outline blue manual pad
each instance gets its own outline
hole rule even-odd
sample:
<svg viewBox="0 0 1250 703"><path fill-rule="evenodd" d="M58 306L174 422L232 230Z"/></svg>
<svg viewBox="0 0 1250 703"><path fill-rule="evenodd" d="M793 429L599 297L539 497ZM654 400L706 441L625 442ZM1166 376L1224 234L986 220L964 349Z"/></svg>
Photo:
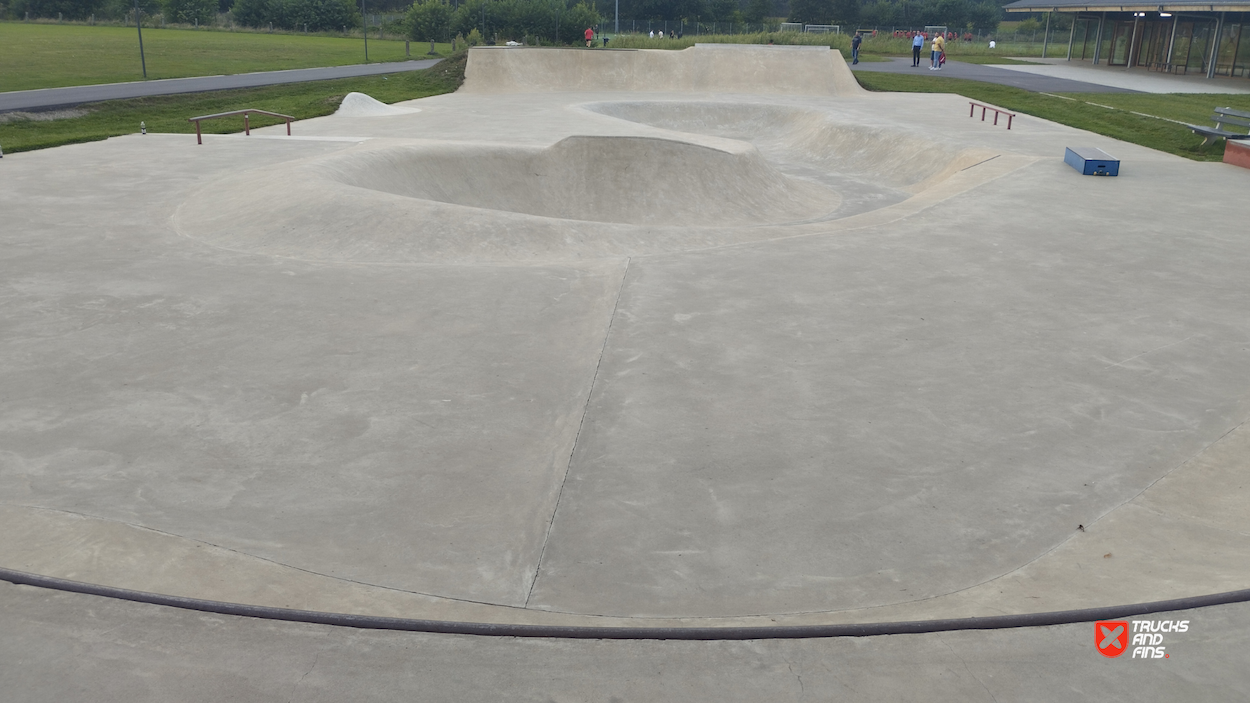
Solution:
<svg viewBox="0 0 1250 703"><path fill-rule="evenodd" d="M1097 148L1083 148L1075 149L1068 147L1065 151L1065 162L1084 175L1111 176L1117 176L1120 163L1118 159Z"/></svg>

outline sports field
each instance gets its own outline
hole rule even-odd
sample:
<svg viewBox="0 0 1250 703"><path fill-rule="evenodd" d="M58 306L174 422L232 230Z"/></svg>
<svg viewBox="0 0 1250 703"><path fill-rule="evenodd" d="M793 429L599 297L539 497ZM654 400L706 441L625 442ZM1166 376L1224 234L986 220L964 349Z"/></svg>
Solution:
<svg viewBox="0 0 1250 703"><path fill-rule="evenodd" d="M134 27L33 24L0 21L0 92L143 80L137 33ZM148 79L160 79L358 64L365 63L363 38L336 37L220 31L143 28L143 40ZM404 41L369 39L369 62L400 61L406 59ZM416 43L411 46L414 58L424 58L429 45ZM435 47L443 56L451 52L449 44Z"/></svg>

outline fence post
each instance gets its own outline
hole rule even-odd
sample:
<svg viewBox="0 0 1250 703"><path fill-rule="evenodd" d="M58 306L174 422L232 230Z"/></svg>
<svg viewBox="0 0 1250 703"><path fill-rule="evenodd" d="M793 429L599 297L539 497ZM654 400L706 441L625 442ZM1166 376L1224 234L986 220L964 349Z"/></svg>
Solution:
<svg viewBox="0 0 1250 703"><path fill-rule="evenodd" d="M1042 59L1046 58L1048 44L1050 24L1052 12L1048 12L1044 33L1043 48Z"/></svg>
<svg viewBox="0 0 1250 703"><path fill-rule="evenodd" d="M1074 16L1070 36L1067 53L1067 61L1071 61L1075 35L1076 27L1079 20L1079 13Z"/></svg>

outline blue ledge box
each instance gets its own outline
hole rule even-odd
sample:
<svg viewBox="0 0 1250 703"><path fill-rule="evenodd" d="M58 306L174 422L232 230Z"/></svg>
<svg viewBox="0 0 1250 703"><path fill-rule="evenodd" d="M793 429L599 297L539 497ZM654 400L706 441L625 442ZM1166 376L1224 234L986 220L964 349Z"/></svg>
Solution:
<svg viewBox="0 0 1250 703"><path fill-rule="evenodd" d="M1075 149L1068 147L1065 151L1065 163L1085 175L1108 176L1117 176L1120 164L1119 160L1097 148L1083 148Z"/></svg>

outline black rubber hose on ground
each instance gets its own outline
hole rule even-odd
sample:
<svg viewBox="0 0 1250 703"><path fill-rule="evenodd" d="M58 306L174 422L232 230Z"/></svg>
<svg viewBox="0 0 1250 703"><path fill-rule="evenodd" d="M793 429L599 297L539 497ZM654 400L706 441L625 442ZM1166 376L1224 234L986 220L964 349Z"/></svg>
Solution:
<svg viewBox="0 0 1250 703"><path fill-rule="evenodd" d="M0 567L0 580L18 584L212 613L265 619L371 629L487 636L575 639L718 640L793 639L915 634L962 630L982 630L1045 626L1111 620L1162 612L1183 610L1250 601L1250 589L1208 595L1118 606L1014 615L915 621L818 625L710 627L610 627L502 624L410 619L320 612L241 604L165 595L85 583L28 573Z"/></svg>

